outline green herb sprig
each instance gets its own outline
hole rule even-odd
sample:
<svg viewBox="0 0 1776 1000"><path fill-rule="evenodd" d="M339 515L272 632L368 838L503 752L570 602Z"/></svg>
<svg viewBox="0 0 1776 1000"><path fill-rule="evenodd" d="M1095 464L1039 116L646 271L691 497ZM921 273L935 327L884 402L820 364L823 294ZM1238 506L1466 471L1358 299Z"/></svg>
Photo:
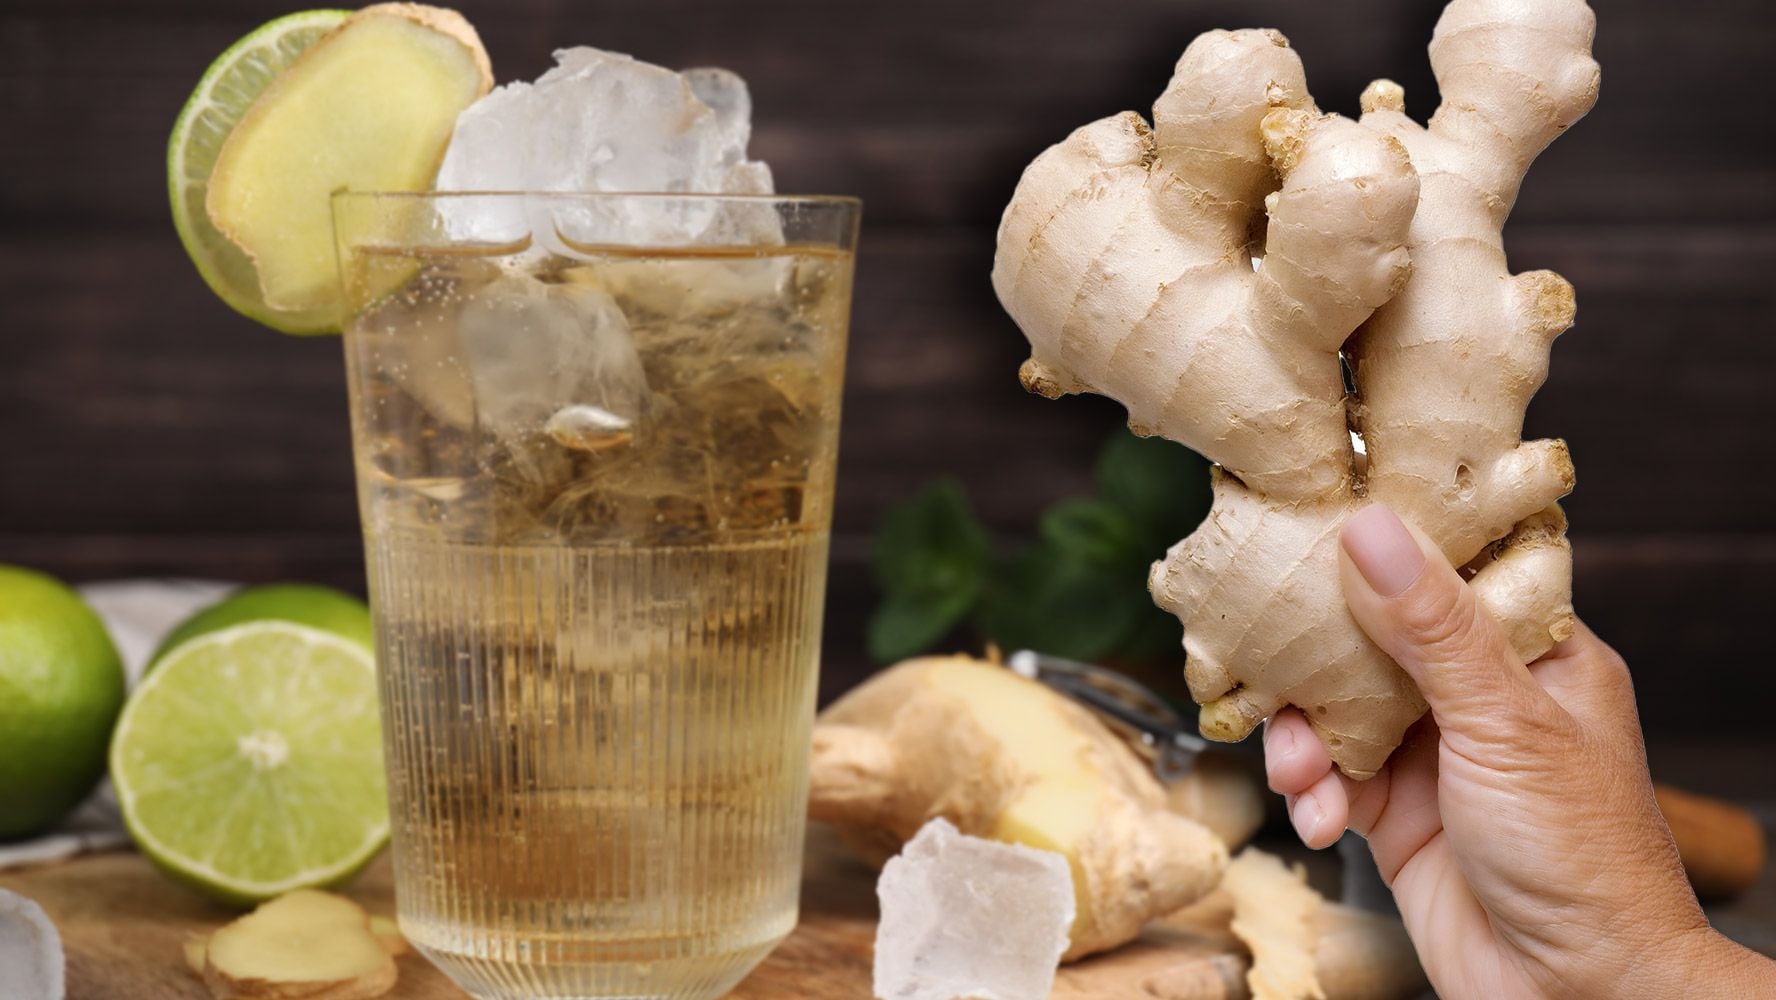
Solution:
<svg viewBox="0 0 1776 1000"><path fill-rule="evenodd" d="M937 481L889 512L877 532L871 558L883 599L868 622L868 650L874 660L887 663L926 651L967 623L981 639L1005 649L1032 648L1055 655L1082 660L1148 660L1178 654L1181 631L1176 618L1154 607L1145 588L1150 565L1201 522L1210 507L1208 463L1183 447L1161 438L1138 438L1123 429L1105 443L1096 462L1096 495L1059 501L1040 515L1035 540L1006 550L997 546L974 514L958 482Z"/></svg>

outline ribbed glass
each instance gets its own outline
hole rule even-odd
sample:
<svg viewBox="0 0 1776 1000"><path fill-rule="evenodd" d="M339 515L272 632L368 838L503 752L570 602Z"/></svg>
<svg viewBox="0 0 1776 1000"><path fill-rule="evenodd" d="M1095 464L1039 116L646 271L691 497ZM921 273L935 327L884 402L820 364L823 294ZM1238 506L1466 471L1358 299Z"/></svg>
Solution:
<svg viewBox="0 0 1776 1000"><path fill-rule="evenodd" d="M397 535L375 538L370 549L402 930L468 991L485 996L708 997L726 991L796 923L807 767L826 545L820 534L802 533L740 545L637 548L486 547Z"/></svg>
<svg viewBox="0 0 1776 1000"><path fill-rule="evenodd" d="M857 205L826 199L515 195L336 195L356 462L380 677L399 920L406 937L463 988L480 998L715 998L730 989L795 926ZM602 229L640 220L703 228L679 245L623 246ZM463 238L460 231L500 223L526 230L510 239Z"/></svg>

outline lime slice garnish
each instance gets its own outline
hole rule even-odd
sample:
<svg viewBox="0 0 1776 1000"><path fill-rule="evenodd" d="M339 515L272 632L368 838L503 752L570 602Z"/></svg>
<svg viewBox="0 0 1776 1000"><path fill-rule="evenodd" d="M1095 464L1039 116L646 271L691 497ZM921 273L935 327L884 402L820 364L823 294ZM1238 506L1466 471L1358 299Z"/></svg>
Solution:
<svg viewBox="0 0 1776 1000"><path fill-rule="evenodd" d="M142 852L172 874L219 898L238 903L259 901L297 888L336 884L354 874L372 859L388 838L388 822L373 655L357 642L314 628L281 620L234 625L197 636L166 653L133 693L118 721L110 752L111 774L126 823Z"/></svg>
<svg viewBox="0 0 1776 1000"><path fill-rule="evenodd" d="M340 10L316 10L292 14L267 23L235 43L211 64L177 118L168 146L168 186L174 222L184 246L207 284L228 305L250 318L287 333L321 333L333 330L338 319L330 309L283 312L264 305L254 263L211 223L205 208L209 179L222 146L244 113L267 86L309 46L343 22L351 12Z"/></svg>

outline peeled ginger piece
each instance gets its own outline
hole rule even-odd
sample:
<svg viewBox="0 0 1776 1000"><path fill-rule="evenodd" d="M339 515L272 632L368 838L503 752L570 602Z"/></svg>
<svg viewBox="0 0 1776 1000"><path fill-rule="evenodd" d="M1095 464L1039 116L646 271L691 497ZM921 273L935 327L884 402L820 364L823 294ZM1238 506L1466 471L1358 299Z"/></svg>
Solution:
<svg viewBox="0 0 1776 1000"><path fill-rule="evenodd" d="M1070 866L1077 898L1066 961L1116 947L1135 938L1149 920L1188 905L1214 889L1228 852L1216 834L1168 808L1166 794L1148 766L1092 712L1049 688L996 665L957 656L912 659L881 672L824 710L814 728L809 803L810 817L833 825L852 847L877 862L893 854L932 818L941 816L965 834L1061 854Z"/></svg>
<svg viewBox="0 0 1776 1000"><path fill-rule="evenodd" d="M493 81L487 55L470 23L452 10L408 3L382 3L362 9L313 44L257 97L224 142L209 181L206 208L213 224L255 262L264 304L281 312L323 310L337 306L337 274L329 200L334 191L424 191L432 185L459 112L488 91Z"/></svg>
<svg viewBox="0 0 1776 1000"><path fill-rule="evenodd" d="M410 951L410 945L400 931L395 920L386 916L374 915L369 918L369 928L389 956L398 957Z"/></svg>
<svg viewBox="0 0 1776 1000"><path fill-rule="evenodd" d="M1253 1000L1323 1000L1326 996L1316 974L1317 922L1323 899L1307 884L1303 870L1287 868L1277 857L1249 848L1228 864L1221 886L1233 900L1232 932L1251 950L1252 962L1246 978Z"/></svg>
<svg viewBox="0 0 1776 1000"><path fill-rule="evenodd" d="M278 897L217 931L204 947L203 978L215 997L257 1000L365 1000L388 993L396 985L397 967L387 948L372 929L370 917L359 905L343 897L314 890L300 890ZM187 959L193 954L187 944Z"/></svg>

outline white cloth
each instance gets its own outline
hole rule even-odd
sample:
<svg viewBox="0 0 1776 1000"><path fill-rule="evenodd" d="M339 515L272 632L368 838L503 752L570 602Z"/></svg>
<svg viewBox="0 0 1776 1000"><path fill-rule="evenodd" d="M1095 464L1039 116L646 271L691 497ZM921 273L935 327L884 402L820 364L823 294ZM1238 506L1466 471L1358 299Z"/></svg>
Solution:
<svg viewBox="0 0 1776 1000"><path fill-rule="evenodd" d="M212 581L174 579L106 581L77 588L106 624L123 662L128 685L133 688L160 640L178 623L199 609L214 603L232 590L236 585ZM0 844L0 870L61 860L78 854L123 846L129 841L107 778L80 807L56 828L29 840Z"/></svg>

